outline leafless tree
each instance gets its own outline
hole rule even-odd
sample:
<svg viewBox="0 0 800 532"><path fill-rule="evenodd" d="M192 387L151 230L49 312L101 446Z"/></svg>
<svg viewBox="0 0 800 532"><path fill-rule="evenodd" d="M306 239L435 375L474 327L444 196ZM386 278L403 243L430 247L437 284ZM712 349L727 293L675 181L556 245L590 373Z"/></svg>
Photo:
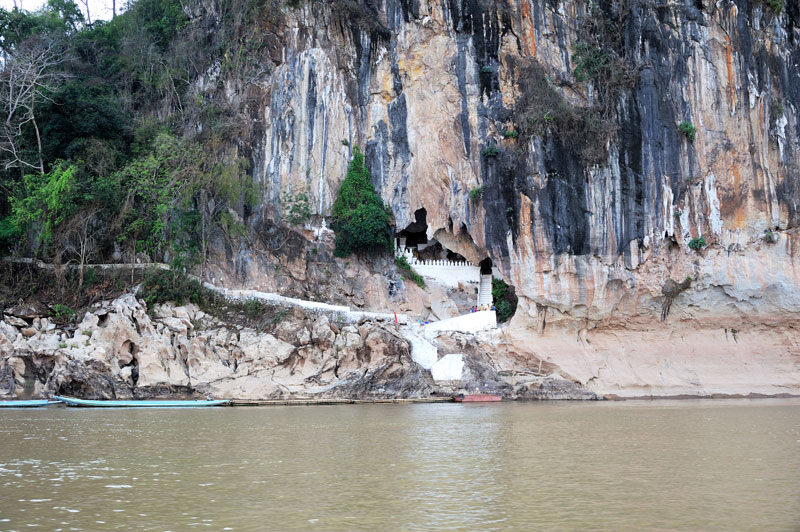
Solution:
<svg viewBox="0 0 800 532"><path fill-rule="evenodd" d="M35 169L43 174L42 140L36 118L36 104L50 99L50 95L60 84L67 75L59 68L66 61L67 55L65 49L60 44L42 37L34 37L25 42L5 58L0 73L0 106L2 106L2 132L0 132L0 152L6 156L4 163L5 169L20 167L22 174L26 169ZM32 162L24 159L23 130L29 123L32 127L36 136L38 160Z"/></svg>
<svg viewBox="0 0 800 532"><path fill-rule="evenodd" d="M85 7L86 17L86 24L90 26L92 25L92 22L90 14L90 1L92 0L80 0L81 4Z"/></svg>
<svg viewBox="0 0 800 532"><path fill-rule="evenodd" d="M66 235L74 237L77 242L77 246L75 250L78 257L79 265L79 273L78 292L80 292L84 282L84 272L86 263L91 257L95 249L92 225L99 209L95 207L83 211L78 214L67 224Z"/></svg>

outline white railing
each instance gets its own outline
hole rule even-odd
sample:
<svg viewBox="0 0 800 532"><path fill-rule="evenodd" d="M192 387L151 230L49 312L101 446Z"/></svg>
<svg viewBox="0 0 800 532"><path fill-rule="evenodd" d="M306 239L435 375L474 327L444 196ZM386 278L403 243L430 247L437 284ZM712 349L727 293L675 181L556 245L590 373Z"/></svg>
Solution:
<svg viewBox="0 0 800 532"><path fill-rule="evenodd" d="M395 247L395 255L398 257L405 257L410 266L440 266L455 267L476 268L478 267L468 261L432 260L422 260L418 259L414 256L412 248L397 244Z"/></svg>

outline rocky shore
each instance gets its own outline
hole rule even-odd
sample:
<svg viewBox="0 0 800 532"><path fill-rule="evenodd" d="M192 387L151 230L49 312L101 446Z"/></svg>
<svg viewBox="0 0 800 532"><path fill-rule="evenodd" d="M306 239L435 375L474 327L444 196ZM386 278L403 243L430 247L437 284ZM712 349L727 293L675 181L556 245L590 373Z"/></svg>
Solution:
<svg viewBox="0 0 800 532"><path fill-rule="evenodd" d="M402 326L364 321L358 324L338 323L323 315L314 316L297 309L281 311L263 331L227 321L203 312L196 305L156 305L149 314L143 302L130 293L93 305L75 325L56 325L47 307L37 303L21 304L5 309L0 326L0 398L39 398L60 394L91 398L143 398L212 395L218 398L242 399L417 398L446 395L459 391L487 391L518 399L597 399L598 395L556 374L505 371L491 354L492 346L481 339L458 333L443 334L434 341L440 358L450 353L464 353L464 368L461 381L434 381L430 372L414 361L410 344Z"/></svg>

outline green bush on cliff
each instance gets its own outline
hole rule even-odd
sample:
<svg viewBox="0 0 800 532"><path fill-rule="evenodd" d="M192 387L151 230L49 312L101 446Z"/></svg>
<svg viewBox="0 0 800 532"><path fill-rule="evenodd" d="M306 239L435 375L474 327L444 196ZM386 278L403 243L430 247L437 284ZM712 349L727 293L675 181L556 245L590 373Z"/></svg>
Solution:
<svg viewBox="0 0 800 532"><path fill-rule="evenodd" d="M346 176L339 189L332 211L332 226L336 234L335 257L345 257L356 251L378 252L390 250L391 246L390 216L380 197L375 191L370 178L370 173L364 162L364 157L357 145L353 150L353 156Z"/></svg>
<svg viewBox="0 0 800 532"><path fill-rule="evenodd" d="M492 278L492 300L495 307L498 322L504 322L510 319L514 314L516 310L517 298L512 288L500 278Z"/></svg>
<svg viewBox="0 0 800 532"><path fill-rule="evenodd" d="M690 248L696 251L706 247L707 243L704 237L700 235L700 237L692 239L688 244L689 248Z"/></svg>
<svg viewBox="0 0 800 532"><path fill-rule="evenodd" d="M784 5L784 0L764 0L764 2L769 9L771 9L775 14L779 14L782 12Z"/></svg>
<svg viewBox="0 0 800 532"><path fill-rule="evenodd" d="M76 189L76 167L59 161L48 174L29 174L24 177L23 184L19 189L17 195L10 198L12 215L5 221L10 234L21 235L31 225L37 226L37 240L46 245L53 239L54 229L73 213L77 196Z"/></svg>
<svg viewBox="0 0 800 532"><path fill-rule="evenodd" d="M422 276L421 276L415 271L413 269L405 257L399 256L401 257L396 257L395 261L396 265L404 274L406 276L412 280L421 288L425 288L426 284Z"/></svg>
<svg viewBox="0 0 800 532"><path fill-rule="evenodd" d="M696 127L692 125L692 123L685 120L680 123L678 128L681 134L683 134L689 142L694 142L696 137Z"/></svg>
<svg viewBox="0 0 800 532"><path fill-rule="evenodd" d="M597 46L581 41L575 44L573 53L571 59L575 65L573 72L576 81L581 82L588 81L598 76L606 66L609 60L607 54Z"/></svg>

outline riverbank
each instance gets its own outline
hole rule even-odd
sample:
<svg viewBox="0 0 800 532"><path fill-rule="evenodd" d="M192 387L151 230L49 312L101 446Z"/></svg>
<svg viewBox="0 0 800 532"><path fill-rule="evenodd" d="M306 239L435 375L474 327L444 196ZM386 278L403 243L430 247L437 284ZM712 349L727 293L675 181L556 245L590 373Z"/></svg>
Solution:
<svg viewBox="0 0 800 532"><path fill-rule="evenodd" d="M36 296L5 305L0 323L0 398L46 398L56 394L95 399L145 399L211 396L248 402L270 401L307 403L424 400L460 393L496 393L508 400L599 400L767 397L800 396L800 364L793 351L791 326L767 330L701 322L655 327L633 321L624 328L607 325L587 331L566 323L549 324L545 330L529 329L521 319L510 326L471 334L438 331L376 319L374 313L361 313L359 319L302 305L222 297L210 291L194 294L192 286L163 286L161 291L180 296L186 291L200 303L179 305L132 292L141 280L124 271L124 279L102 278L73 309L59 302L57 284L40 279L31 289Z"/></svg>
<svg viewBox="0 0 800 532"><path fill-rule="evenodd" d="M134 294L126 293L112 300L99 302L86 310L80 319L63 325L51 319L42 305L20 304L7 308L0 324L0 398L43 398L58 394L93 399L139 399L206 396L247 401L300 401L425 399L460 392L498 393L509 399L599 399L597 395L555 373L500 374L497 368L495 346L476 336L446 332L424 343L438 358L457 353L462 364L458 379L438 381L420 362L408 337L413 333L400 325L366 320L356 323L332 321L326 314L309 314L301 309L256 306L248 318L248 309L222 307L216 317L194 305L154 304L150 310Z"/></svg>

